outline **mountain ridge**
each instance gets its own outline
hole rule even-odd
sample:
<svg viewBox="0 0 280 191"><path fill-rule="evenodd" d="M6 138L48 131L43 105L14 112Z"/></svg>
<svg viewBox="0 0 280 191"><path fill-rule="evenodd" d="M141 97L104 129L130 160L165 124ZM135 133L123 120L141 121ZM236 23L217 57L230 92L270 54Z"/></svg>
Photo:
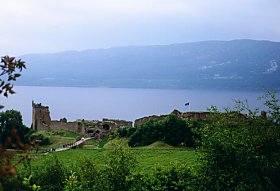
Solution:
<svg viewBox="0 0 280 191"><path fill-rule="evenodd" d="M126 88L176 88L180 89L193 88L211 88L226 89L230 88L243 89L259 89L259 84L278 89L280 88L280 43L271 41L262 40L239 39L228 41L203 41L188 43L178 43L167 45L133 46L121 47L115 47L104 49L92 49L80 51L67 51L55 53L43 54L31 54L20 56L27 64L28 69L24 73L17 85L61 86L109 87Z"/></svg>

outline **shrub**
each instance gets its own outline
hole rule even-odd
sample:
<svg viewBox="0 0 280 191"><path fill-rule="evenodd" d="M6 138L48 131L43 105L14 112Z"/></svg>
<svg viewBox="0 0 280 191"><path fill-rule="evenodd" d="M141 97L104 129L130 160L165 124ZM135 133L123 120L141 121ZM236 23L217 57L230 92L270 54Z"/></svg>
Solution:
<svg viewBox="0 0 280 191"><path fill-rule="evenodd" d="M104 170L98 169L96 164L94 163L92 159L88 158L83 158L78 161L78 173L82 190L89 191L94 190L99 191L103 191L108 190L108 186L107 179L104 173Z"/></svg>
<svg viewBox="0 0 280 191"><path fill-rule="evenodd" d="M58 191L63 190L65 181L67 177L65 176L70 173L68 173L68 169L65 168L61 161L60 162L56 156L52 156L48 158L44 161L43 165L38 166L34 166L32 170L32 174L33 180L36 185L40 185L43 191Z"/></svg>
<svg viewBox="0 0 280 191"><path fill-rule="evenodd" d="M147 190L157 191L158 190L164 191L191 190L192 188L193 176L190 169L187 167L183 165L175 164L171 164L170 166L164 167L157 167L153 173L149 176L149 182L147 186Z"/></svg>
<svg viewBox="0 0 280 191"><path fill-rule="evenodd" d="M40 146L48 145L51 144L50 139L42 134L32 134L30 138L32 139L30 140L34 140L38 141Z"/></svg>
<svg viewBox="0 0 280 191"><path fill-rule="evenodd" d="M83 190L80 185L80 181L79 183L78 178L75 174L75 172L71 171L70 170L70 174L68 178L66 179L65 184L64 191L81 191Z"/></svg>
<svg viewBox="0 0 280 191"><path fill-rule="evenodd" d="M141 125L140 127L136 128L136 130L129 138L128 144L133 147L138 146L142 146L149 145L156 141L163 141L168 144L175 146L182 144L188 146L194 146L194 133L192 132L192 128L195 128L196 124L199 124L193 122L182 119L173 114L166 116L166 118L162 120L151 120Z"/></svg>
<svg viewBox="0 0 280 191"><path fill-rule="evenodd" d="M116 137L122 138L123 137L130 137L136 130L136 128L118 128L116 132Z"/></svg>
<svg viewBox="0 0 280 191"><path fill-rule="evenodd" d="M280 167L279 161L280 153L280 128L278 124L273 121L263 119L254 115L244 116L238 111L233 112L229 111L222 115L215 111L212 112L213 118L212 122L206 125L200 132L201 140L200 144L202 153L202 166L198 171L200 179L199 186L201 190L279 190L280 186L280 177L279 179ZM250 114L254 114L254 112L249 112Z"/></svg>
<svg viewBox="0 0 280 191"><path fill-rule="evenodd" d="M136 164L136 160L134 156L127 150L129 149L125 149L119 146L116 146L109 154L107 163L108 165L106 168L105 174L107 177L108 182L110 191L111 190L120 190L125 191L129 190L130 186L129 181L128 181Z"/></svg>

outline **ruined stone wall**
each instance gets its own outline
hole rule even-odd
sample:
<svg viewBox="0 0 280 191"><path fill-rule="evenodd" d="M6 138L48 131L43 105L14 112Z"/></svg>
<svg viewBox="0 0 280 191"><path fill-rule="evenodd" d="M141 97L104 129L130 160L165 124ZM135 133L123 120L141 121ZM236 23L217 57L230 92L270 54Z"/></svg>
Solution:
<svg viewBox="0 0 280 191"><path fill-rule="evenodd" d="M85 129L84 125L80 122L67 122L66 120L66 122L63 120L59 120L61 121L51 121L50 128L50 130L62 130L71 132L81 134L85 134Z"/></svg>
<svg viewBox="0 0 280 191"><path fill-rule="evenodd" d="M157 116L158 115L153 115L151 116L143 117L135 120L134 125L134 127L138 127L144 123L151 120L161 120L167 117L167 115L163 115Z"/></svg>
<svg viewBox="0 0 280 191"><path fill-rule="evenodd" d="M92 137L93 137L98 140L108 136L109 135L114 132L119 128L131 128L133 123L131 121L119 120L108 119L104 119L101 121L95 121L92 124L85 127L86 135Z"/></svg>
<svg viewBox="0 0 280 191"><path fill-rule="evenodd" d="M209 118L210 116L210 112L187 112L183 113L177 110L175 110L170 114L174 114L179 117L184 119L199 120L205 120ZM137 127L138 127L144 123L151 120L161 120L165 119L168 115L161 115L159 116L155 115L151 115L153 116L149 116L141 118L135 120L134 126Z"/></svg>
<svg viewBox="0 0 280 191"><path fill-rule="evenodd" d="M131 121L122 120L108 119L104 118L103 120L102 118L102 123L107 124L105 123L109 123L111 124L113 129L120 128L131 128L133 124L133 122Z"/></svg>
<svg viewBox="0 0 280 191"><path fill-rule="evenodd" d="M209 118L210 116L210 112L185 112L187 113L182 113L181 116L182 118L196 120L205 120Z"/></svg>

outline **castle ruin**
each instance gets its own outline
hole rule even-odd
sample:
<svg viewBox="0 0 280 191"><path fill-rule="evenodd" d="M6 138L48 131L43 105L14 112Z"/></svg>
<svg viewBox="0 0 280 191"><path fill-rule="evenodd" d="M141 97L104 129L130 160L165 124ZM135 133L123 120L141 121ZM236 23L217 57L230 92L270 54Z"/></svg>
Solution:
<svg viewBox="0 0 280 191"><path fill-rule="evenodd" d="M84 135L84 136L89 137L93 137L96 139L102 139L107 136L111 133L116 131L119 128L129 128L133 127L133 122L124 120L106 119L105 117L102 121L94 120L79 120L72 122L68 122L66 118L63 118L59 120L51 120L49 108L48 106L43 106L41 103L37 104L32 101L32 130L62 130ZM199 120L204 120L210 118L210 112L182 112L175 110L170 114L174 114L179 117L184 119ZM135 120L134 127L138 127L144 123L150 120L154 119L158 119L160 120L165 118L169 115L153 115L151 116L143 117Z"/></svg>
<svg viewBox="0 0 280 191"><path fill-rule="evenodd" d="M176 116L184 119L195 120L205 120L209 118L210 116L210 112L181 112L177 110L174 110L170 113L175 115L177 115ZM135 120L134 125L135 127L139 127L140 126L144 123L151 120L161 120L165 119L168 115L153 115L151 116L143 117Z"/></svg>
<svg viewBox="0 0 280 191"><path fill-rule="evenodd" d="M107 136L111 133L115 131L119 128L128 128L132 127L132 122L123 120L105 119L101 121L93 120L80 120L72 122L68 122L66 118L63 118L59 120L51 120L49 108L48 106L43 106L41 103L37 104L32 101L32 130L62 130L71 132L84 135L87 137L93 137L97 139L101 139Z"/></svg>

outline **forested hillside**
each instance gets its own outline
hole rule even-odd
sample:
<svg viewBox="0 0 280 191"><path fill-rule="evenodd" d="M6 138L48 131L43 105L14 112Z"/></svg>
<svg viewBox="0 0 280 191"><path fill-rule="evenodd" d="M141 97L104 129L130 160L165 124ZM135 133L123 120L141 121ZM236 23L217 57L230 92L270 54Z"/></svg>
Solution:
<svg viewBox="0 0 280 191"><path fill-rule="evenodd" d="M28 63L28 69L18 84L23 85L59 86L112 87L137 88L234 88L246 88L254 89L258 88L260 84L278 89L280 88L280 72L279 68L280 60L280 43L268 41L244 40L235 40L231 41L208 41L156 46L141 46L121 47L80 51L70 51L51 54L36 54L19 56Z"/></svg>

